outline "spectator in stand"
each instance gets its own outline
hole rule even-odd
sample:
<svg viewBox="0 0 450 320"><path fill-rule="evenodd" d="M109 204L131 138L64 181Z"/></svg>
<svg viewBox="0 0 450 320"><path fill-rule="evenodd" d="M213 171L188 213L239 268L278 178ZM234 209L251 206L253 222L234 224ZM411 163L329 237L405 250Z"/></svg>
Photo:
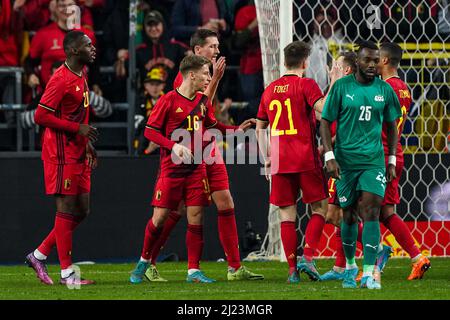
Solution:
<svg viewBox="0 0 450 320"><path fill-rule="evenodd" d="M167 79L167 73L164 67L160 66L154 68L148 72L143 82L143 93L140 98L139 106L136 108L135 121L135 138L134 147L138 155L147 155L153 153L159 146L145 138L144 133L147 121L156 103L164 94L164 90Z"/></svg>
<svg viewBox="0 0 450 320"><path fill-rule="evenodd" d="M100 62L103 65L110 66L114 65L116 77L110 77L110 84L105 87L105 95L109 97L114 102L122 102L126 100L126 90L127 86L125 77L126 73L125 64L128 57L129 35L129 0L123 0L119 1L108 1L108 5L105 9L108 15L103 26L103 54ZM123 72L119 70L123 68Z"/></svg>
<svg viewBox="0 0 450 320"><path fill-rule="evenodd" d="M244 100L249 103L246 109L238 114L236 120L240 124L243 120L256 117L261 96L264 90L264 85L262 64L261 49L259 40L258 25L256 13L256 8L253 0L243 0L236 3L235 20L234 24L235 30L233 37L233 41L234 47L242 53L240 61L240 81Z"/></svg>
<svg viewBox="0 0 450 320"><path fill-rule="evenodd" d="M78 0L78 4L81 8L83 10L87 10L91 12L92 19L94 28L95 31L95 27L100 25L99 24L98 17L100 13L100 9L101 11L106 5L107 0ZM86 26L82 24L84 23L81 23L85 28L89 28Z"/></svg>
<svg viewBox="0 0 450 320"><path fill-rule="evenodd" d="M438 30L439 34L443 40L447 42L449 40L450 32L450 1L448 0L441 0L439 5L438 12Z"/></svg>
<svg viewBox="0 0 450 320"><path fill-rule="evenodd" d="M318 6L329 7L338 12L339 21L344 25L342 27L347 38L352 40L353 44L363 40L370 40L376 42L385 41L387 40L385 30L387 18L384 13L383 6L384 0L372 0L368 1L362 5L360 0L323 0Z"/></svg>
<svg viewBox="0 0 450 320"><path fill-rule="evenodd" d="M136 65L139 70L140 79L144 79L149 71L154 67L159 66L163 66L166 70L168 74L167 81L169 85L167 89L171 90L173 81L178 71L178 66L185 55L185 49L175 41L168 38L168 34L165 31L165 23L163 17L159 12L154 10L149 12L145 17L144 26L144 43L137 47L136 52ZM127 54L121 57L116 64L119 78L126 76L126 64Z"/></svg>
<svg viewBox="0 0 450 320"><path fill-rule="evenodd" d="M45 26L52 21L56 21L57 0L14 0L14 10L20 10L23 14L25 19L27 30L38 30ZM81 18L80 25L86 29L94 30L94 26L92 14L90 10L91 8L95 8L103 6L105 0L81 0L74 3L80 7Z"/></svg>
<svg viewBox="0 0 450 320"><path fill-rule="evenodd" d="M309 64L306 73L306 77L314 79L317 83L322 91L323 93L329 84L329 78L327 68L331 65L332 59L331 53L329 51L329 43L333 42L339 45L343 45L346 41L343 35L341 26L337 19L337 13L334 9L330 7L326 10L321 6L316 9L313 30L313 36L311 42L311 53L309 59Z"/></svg>
<svg viewBox="0 0 450 320"><path fill-rule="evenodd" d="M22 27L23 21L17 11L13 10L11 0L0 0L0 67L15 67L19 65L19 61L22 36ZM15 79L13 74L0 74L0 103L13 103L15 100ZM14 122L14 112L5 112L4 115L5 119L0 119L1 122L6 121L9 125Z"/></svg>
<svg viewBox="0 0 450 320"><path fill-rule="evenodd" d="M116 1L114 8L107 18L103 27L104 60L106 65L113 65L116 60L128 53L129 29L129 0Z"/></svg>
<svg viewBox="0 0 450 320"><path fill-rule="evenodd" d="M18 12L14 10L10 0L0 0L0 67L5 66L19 66L20 46L21 42L23 21Z"/></svg>
<svg viewBox="0 0 450 320"><path fill-rule="evenodd" d="M70 31L68 21L70 15L66 14L68 6L75 5L75 0L56 0L56 21L49 24L38 31L32 39L30 47L30 53L25 67L28 75L28 84L30 88L35 88L40 85L43 89L51 76L51 67L54 62L64 60L65 56L63 45L63 41L66 33ZM90 37L91 41L95 44L95 35L91 30L81 27L80 30ZM95 80L92 84L92 90L101 96L101 91L99 86ZM92 80L93 75L90 75Z"/></svg>
<svg viewBox="0 0 450 320"><path fill-rule="evenodd" d="M144 6L145 13L147 13L150 11L155 10L159 12L163 15L164 19L166 22L166 26L171 30L170 17L175 0L144 0L140 2L142 2ZM142 21L143 23L143 18Z"/></svg>
<svg viewBox="0 0 450 320"><path fill-rule="evenodd" d="M438 22L438 10L439 8L437 0L385 0L384 3L384 13L388 18L385 26L388 39L394 42L411 42L415 43L432 41L436 38L437 34L436 26Z"/></svg>
<svg viewBox="0 0 450 320"><path fill-rule="evenodd" d="M190 37L196 30L201 28L205 29L209 29L219 34L223 37L229 35L231 31L231 17L224 0L177 0L174 5L172 11L172 31L173 35L176 39L185 43L189 43Z"/></svg>

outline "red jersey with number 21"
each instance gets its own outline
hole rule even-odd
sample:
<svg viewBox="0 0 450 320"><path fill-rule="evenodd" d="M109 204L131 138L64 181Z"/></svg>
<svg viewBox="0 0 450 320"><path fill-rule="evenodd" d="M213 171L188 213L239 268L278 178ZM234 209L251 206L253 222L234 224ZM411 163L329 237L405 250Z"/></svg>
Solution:
<svg viewBox="0 0 450 320"><path fill-rule="evenodd" d="M264 91L259 108L257 119L270 122L270 138L271 166L272 174L279 173L291 173L302 172L312 170L322 166L317 149L316 138L316 119L313 107L316 101L323 97L322 93L316 82L312 79L306 78L301 78L296 75L285 75L270 84Z"/></svg>

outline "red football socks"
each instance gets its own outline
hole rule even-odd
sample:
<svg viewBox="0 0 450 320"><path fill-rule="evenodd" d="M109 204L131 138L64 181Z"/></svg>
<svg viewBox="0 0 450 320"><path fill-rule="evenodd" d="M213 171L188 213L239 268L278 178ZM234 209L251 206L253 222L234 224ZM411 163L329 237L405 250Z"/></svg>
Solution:
<svg viewBox="0 0 450 320"><path fill-rule="evenodd" d="M234 207L226 210L218 210L218 224L219 238L225 253L229 267L234 268L235 270L239 269L241 265L240 262L239 243L237 231L236 221L234 211Z"/></svg>
<svg viewBox="0 0 450 320"><path fill-rule="evenodd" d="M297 236L295 226L295 222L289 221L281 221L281 238L284 249L285 254L290 270L293 270L290 268L296 268L297 260Z"/></svg>
<svg viewBox="0 0 450 320"><path fill-rule="evenodd" d="M415 244L413 238L409 229L405 223L397 214L393 214L384 221L382 222L386 227L393 235L404 250L409 254L411 258L415 257L420 254L420 251Z"/></svg>
<svg viewBox="0 0 450 320"><path fill-rule="evenodd" d="M147 224L145 231L143 247L141 257L146 260L150 260L151 256L151 253L153 248L157 242L162 230L162 228L156 228L153 223L152 218L150 218Z"/></svg>
<svg viewBox="0 0 450 320"><path fill-rule="evenodd" d="M72 264L72 256L71 258L72 250L72 239L74 220L75 219L73 215L65 213L57 212L56 214L55 221L54 232L56 240L56 244L60 263L62 270L69 268Z"/></svg>
<svg viewBox="0 0 450 320"><path fill-rule="evenodd" d="M38 248L39 252L40 252L46 256L49 256L53 247L56 245L56 240L55 229L54 227ZM80 217L76 216L78 217L73 217L72 224L72 231L75 230L78 225L83 221L85 217Z"/></svg>
<svg viewBox="0 0 450 320"><path fill-rule="evenodd" d="M161 250L167 241L168 238L170 234L180 219L181 217L178 213L177 211L171 211L165 223L159 238L151 252L151 262L152 264L156 264L157 258Z"/></svg>
<svg viewBox="0 0 450 320"><path fill-rule="evenodd" d="M49 256L51 252L52 249L56 244L55 228L53 228L46 238L43 241L39 246L38 249L40 252L46 256Z"/></svg>
<svg viewBox="0 0 450 320"><path fill-rule="evenodd" d="M200 261L204 244L203 239L203 225L194 225L188 224L187 229L186 238L186 242L188 257L188 269L200 269Z"/></svg>
<svg viewBox="0 0 450 320"><path fill-rule="evenodd" d="M305 244L303 256L307 261L311 261L315 255L323 230L325 223L325 219L322 215L313 212L311 218L308 223L305 234Z"/></svg>
<svg viewBox="0 0 450 320"><path fill-rule="evenodd" d="M345 269L346 265L346 260L344 251L342 243L341 233L341 229L337 227L336 228L333 237L335 245L336 253L336 258L334 266L336 267L343 268Z"/></svg>

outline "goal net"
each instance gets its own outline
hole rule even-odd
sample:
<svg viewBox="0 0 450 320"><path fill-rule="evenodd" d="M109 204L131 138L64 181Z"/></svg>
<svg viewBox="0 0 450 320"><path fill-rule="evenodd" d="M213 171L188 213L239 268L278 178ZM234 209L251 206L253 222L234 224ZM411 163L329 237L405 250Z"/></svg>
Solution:
<svg viewBox="0 0 450 320"><path fill-rule="evenodd" d="M310 43L312 47L309 66L306 76L315 79L324 92L328 86L327 68L340 51L355 50L358 40L371 40L379 44L388 41L398 43L404 50L399 76L409 85L413 100L401 140L405 155L405 166L400 183L401 203L396 206L396 212L405 220L422 252L427 255L442 256L450 255L450 117L449 89L450 75L450 0L415 1L371 0L367 1L343 0L338 1L256 0L259 33L262 52L265 86L280 76L280 52L291 40L302 40ZM282 256L282 249L279 228L278 209L271 206L269 214L269 229L260 252L255 253L260 257ZM334 257L334 245L331 240L335 227L327 224L321 241L319 257ZM309 210L300 203L298 219L299 249L303 247L304 231L310 216ZM383 242L393 247L395 256L407 256L391 234L382 227ZM292 9L292 18L287 20L281 11ZM282 36L287 30L293 34L291 39Z"/></svg>

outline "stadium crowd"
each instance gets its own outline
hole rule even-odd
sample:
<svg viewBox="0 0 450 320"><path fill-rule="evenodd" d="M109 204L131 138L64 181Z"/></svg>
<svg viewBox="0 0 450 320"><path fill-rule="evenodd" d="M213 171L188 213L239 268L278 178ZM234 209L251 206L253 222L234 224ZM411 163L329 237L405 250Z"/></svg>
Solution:
<svg viewBox="0 0 450 320"><path fill-rule="evenodd" d="M136 47L137 88L136 122L144 115L148 116L156 100L147 89L153 83L164 92L171 91L180 61L186 55L192 53L189 43L190 36L200 27L212 30L220 35L220 56L226 56L227 69L216 94L221 104L217 104L216 116L225 124L239 124L245 120L256 116L260 98L264 88L261 51L254 0L138 0ZM97 99L100 106L94 110L95 121L113 115L111 103L127 102L127 85L129 50L129 0L0 0L0 67L23 67L24 71L21 92L21 102L28 105L27 112L22 115L22 124L26 129L33 125L31 116L51 74L53 67L64 59L62 44L63 38L70 28L78 27L90 36L97 49L97 58L95 63L89 67L89 85L93 99ZM339 44L355 42L360 39L406 41L432 41L438 37L448 37L450 33L448 2L438 3L434 0L422 1L370 1L380 8L382 28L369 29L363 21L365 12L355 0L295 0L295 6L299 10L294 10L295 32L299 39L312 43L311 66L306 76L315 78L323 92L327 90L329 81L325 67L331 65L332 57L326 44L331 40ZM0 96L2 103L16 103L14 74L0 72ZM0 111L0 122L15 127L15 113L10 111ZM79 8L80 24L70 14L74 4ZM246 108L231 108L233 100L247 102ZM428 64L438 64L437 60L429 59Z"/></svg>

